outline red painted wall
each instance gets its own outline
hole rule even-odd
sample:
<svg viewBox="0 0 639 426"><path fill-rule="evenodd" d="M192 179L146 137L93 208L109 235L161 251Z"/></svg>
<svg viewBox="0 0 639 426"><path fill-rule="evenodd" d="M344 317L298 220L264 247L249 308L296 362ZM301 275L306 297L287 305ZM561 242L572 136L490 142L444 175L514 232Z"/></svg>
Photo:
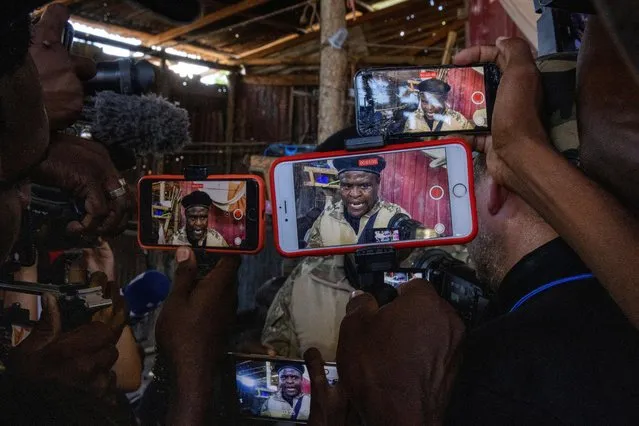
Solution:
<svg viewBox="0 0 639 426"><path fill-rule="evenodd" d="M447 169L441 167L437 168L430 168L429 164L431 160L419 151L382 155L388 164L382 173L382 181L380 189L380 195L385 200L400 205L414 218L429 228L434 228L439 222L445 226L445 235L451 231L450 205L448 189ZM429 192L434 185L440 186L444 191L443 197L439 200L435 200L430 197Z"/></svg>
<svg viewBox="0 0 639 426"><path fill-rule="evenodd" d="M485 87L484 76L475 70L474 69L452 69L448 71L446 81L451 87L448 98L448 102L453 110L462 113L470 122L476 110L486 108L485 99L483 103L475 104L471 101L472 94L476 91L485 92Z"/></svg>

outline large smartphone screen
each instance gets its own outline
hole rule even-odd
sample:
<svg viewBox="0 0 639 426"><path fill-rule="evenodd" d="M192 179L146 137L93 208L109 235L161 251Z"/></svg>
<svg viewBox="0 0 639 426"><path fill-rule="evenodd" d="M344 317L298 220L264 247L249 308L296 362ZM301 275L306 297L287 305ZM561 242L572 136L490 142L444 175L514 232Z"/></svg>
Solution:
<svg viewBox="0 0 639 426"><path fill-rule="evenodd" d="M357 99L357 129L361 136L372 136L383 135L389 137L401 135L428 135L458 132L486 131L489 129L492 94L487 92L485 73L491 67L479 66L477 67L445 67L425 69L412 68L394 69L364 70L356 75L355 80Z"/></svg>
<svg viewBox="0 0 639 426"><path fill-rule="evenodd" d="M263 418L297 422L306 422L310 416L311 396L311 385L308 370L302 361L274 361L255 359L235 359L236 394L240 415L244 417ZM335 385L338 380L336 365L325 365L325 371L329 385Z"/></svg>
<svg viewBox="0 0 639 426"><path fill-rule="evenodd" d="M187 245L195 248L241 250L254 249L258 240L258 223L257 216L258 190L254 180L217 180L191 181L176 179L143 179L140 183L140 239L144 246L159 247L175 247Z"/></svg>
<svg viewBox="0 0 639 426"><path fill-rule="evenodd" d="M346 156L312 160L303 160L280 164L275 168L276 182L278 233L280 247L286 252L336 248L346 246L386 245L397 243L470 236L472 229L470 201L469 166L466 151L461 145L453 145L359 155L353 154Z"/></svg>

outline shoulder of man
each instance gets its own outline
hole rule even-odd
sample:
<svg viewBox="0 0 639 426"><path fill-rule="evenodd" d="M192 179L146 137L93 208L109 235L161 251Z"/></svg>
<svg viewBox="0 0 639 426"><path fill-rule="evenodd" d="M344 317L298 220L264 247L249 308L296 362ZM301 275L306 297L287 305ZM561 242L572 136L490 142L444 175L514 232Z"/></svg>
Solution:
<svg viewBox="0 0 639 426"><path fill-rule="evenodd" d="M457 122L467 122L468 120L464 115L457 111L450 109L447 110L447 115Z"/></svg>
<svg viewBox="0 0 639 426"><path fill-rule="evenodd" d="M321 219L326 216L337 219L343 219L343 204L341 200L329 204L324 210L318 219Z"/></svg>
<svg viewBox="0 0 639 426"><path fill-rule="evenodd" d="M188 241L185 228L181 228L177 233L173 235L172 240L174 241L174 245L177 241L177 243L181 243L190 244Z"/></svg>
<svg viewBox="0 0 639 426"><path fill-rule="evenodd" d="M384 200L383 200L381 201L380 202L380 210L385 210L389 212L396 213L404 212L403 208L397 204L392 203Z"/></svg>

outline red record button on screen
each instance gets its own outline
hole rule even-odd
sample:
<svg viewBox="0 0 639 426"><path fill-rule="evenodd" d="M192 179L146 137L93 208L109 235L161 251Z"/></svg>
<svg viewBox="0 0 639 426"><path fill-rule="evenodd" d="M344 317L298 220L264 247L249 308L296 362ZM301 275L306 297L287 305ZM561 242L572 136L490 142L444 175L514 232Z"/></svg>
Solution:
<svg viewBox="0 0 639 426"><path fill-rule="evenodd" d="M240 220L243 218L244 214L242 210L238 209L236 209L235 211L234 209L233 215L234 219L239 220Z"/></svg>
<svg viewBox="0 0 639 426"><path fill-rule="evenodd" d="M480 91L477 91L473 93L471 99L474 104L477 105L483 104L485 100L485 98L484 94Z"/></svg>
<svg viewBox="0 0 639 426"><path fill-rule="evenodd" d="M444 195L444 191L442 187L436 185L436 186L431 187L430 191L429 192L431 198L435 200L437 200L441 199Z"/></svg>

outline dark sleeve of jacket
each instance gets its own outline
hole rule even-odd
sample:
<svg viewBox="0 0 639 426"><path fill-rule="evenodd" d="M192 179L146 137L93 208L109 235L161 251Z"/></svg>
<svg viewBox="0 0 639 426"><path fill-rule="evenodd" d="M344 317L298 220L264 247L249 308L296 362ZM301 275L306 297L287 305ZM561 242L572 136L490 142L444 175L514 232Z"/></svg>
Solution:
<svg viewBox="0 0 639 426"><path fill-rule="evenodd" d="M516 399L508 395L501 394L487 387L480 387L470 384L458 383L455 389L447 410L445 425L450 426L470 425L476 426L488 425L492 426L501 425L536 426L541 425L559 425L564 424L557 419L554 419L542 408L521 400Z"/></svg>

